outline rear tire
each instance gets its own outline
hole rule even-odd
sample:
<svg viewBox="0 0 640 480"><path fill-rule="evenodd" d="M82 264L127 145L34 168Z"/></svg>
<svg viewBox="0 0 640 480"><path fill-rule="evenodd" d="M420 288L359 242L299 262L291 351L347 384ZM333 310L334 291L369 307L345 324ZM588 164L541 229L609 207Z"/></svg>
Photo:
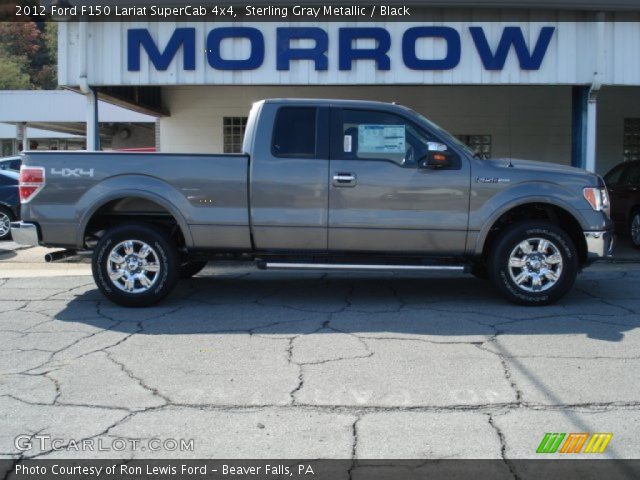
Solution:
<svg viewBox="0 0 640 480"><path fill-rule="evenodd" d="M0 207L0 240L8 240L11 236L10 223L14 219L13 215L9 210L4 208L5 207Z"/></svg>
<svg viewBox="0 0 640 480"><path fill-rule="evenodd" d="M204 269L208 262L204 261L188 261L181 264L180 269L180 279L188 279L194 276Z"/></svg>
<svg viewBox="0 0 640 480"><path fill-rule="evenodd" d="M492 253L488 265L492 280L500 292L513 303L530 306L552 304L564 296L574 283L579 267L577 250L569 236L560 228L550 223L542 221L532 221L513 225L503 232Z"/></svg>
<svg viewBox="0 0 640 480"><path fill-rule="evenodd" d="M99 241L93 255L92 268L94 279L99 289L108 299L117 304L128 307L140 307L153 305L170 293L178 281L180 261L176 246L163 231L151 225L133 225L127 224L110 229Z"/></svg>

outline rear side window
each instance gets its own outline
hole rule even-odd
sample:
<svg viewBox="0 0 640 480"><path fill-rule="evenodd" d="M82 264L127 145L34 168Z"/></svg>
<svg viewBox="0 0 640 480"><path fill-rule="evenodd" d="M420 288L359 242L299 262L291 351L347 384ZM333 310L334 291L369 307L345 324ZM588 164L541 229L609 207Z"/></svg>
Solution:
<svg viewBox="0 0 640 480"><path fill-rule="evenodd" d="M605 182L608 186L612 186L621 184L624 177L625 170L629 167L625 164L620 164L607 173L604 177Z"/></svg>
<svg viewBox="0 0 640 480"><path fill-rule="evenodd" d="M273 155L279 157L316 157L316 126L317 108L313 107L283 107L278 110L274 127L272 150Z"/></svg>
<svg viewBox="0 0 640 480"><path fill-rule="evenodd" d="M624 183L626 185L634 185L632 186L640 185L640 164L634 164L625 172L625 176Z"/></svg>

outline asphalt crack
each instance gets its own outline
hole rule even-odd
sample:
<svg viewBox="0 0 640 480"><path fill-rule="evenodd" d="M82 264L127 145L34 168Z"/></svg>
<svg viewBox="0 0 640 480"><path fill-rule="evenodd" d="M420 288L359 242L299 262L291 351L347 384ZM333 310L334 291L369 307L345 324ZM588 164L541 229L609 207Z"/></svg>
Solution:
<svg viewBox="0 0 640 480"><path fill-rule="evenodd" d="M117 360L108 352L104 351L105 356L109 360L114 364L119 367L122 372L131 380L135 382L142 388L152 394L152 396L156 397L162 400L166 406L172 403L170 398L165 395L160 393L158 389L150 386L140 377L136 376L130 369L126 367L125 363L121 362Z"/></svg>
<svg viewBox="0 0 640 480"><path fill-rule="evenodd" d="M516 471L514 464L508 459L507 454L507 448L506 439L504 434L495 422L492 414L490 413L488 416L488 422L495 432L496 432L500 445L501 458L509 470L514 479L515 480L520 480L520 478Z"/></svg>

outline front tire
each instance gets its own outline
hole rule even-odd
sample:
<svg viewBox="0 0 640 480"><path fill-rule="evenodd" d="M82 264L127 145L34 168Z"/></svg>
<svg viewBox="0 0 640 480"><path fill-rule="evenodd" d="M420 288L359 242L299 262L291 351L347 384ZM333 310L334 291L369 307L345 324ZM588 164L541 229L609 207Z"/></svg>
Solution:
<svg viewBox="0 0 640 480"><path fill-rule="evenodd" d="M175 286L178 280L180 262L176 245L159 229L150 225L123 225L108 231L99 241L93 255L92 268L94 279L99 289L108 299L117 304L128 307L140 307L153 305L168 295Z"/></svg>
<svg viewBox="0 0 640 480"><path fill-rule="evenodd" d="M489 268L492 280L500 292L513 303L530 306L552 304L564 296L574 283L579 267L577 251L571 239L562 229L548 222L535 221L517 224L505 230L493 250L489 263Z"/></svg>
<svg viewBox="0 0 640 480"><path fill-rule="evenodd" d="M640 250L640 210L636 210L631 216L629 223L629 227L628 231L633 247Z"/></svg>

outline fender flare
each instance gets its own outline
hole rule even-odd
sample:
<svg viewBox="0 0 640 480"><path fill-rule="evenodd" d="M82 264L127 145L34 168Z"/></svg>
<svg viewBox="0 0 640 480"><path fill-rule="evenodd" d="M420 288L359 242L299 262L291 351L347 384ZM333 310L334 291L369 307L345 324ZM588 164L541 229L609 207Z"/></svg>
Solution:
<svg viewBox="0 0 640 480"><path fill-rule="evenodd" d="M474 253L476 255L482 255L486 240L491 229L500 217L509 211L520 206L528 204L545 204L560 208L570 214L583 229L586 223L580 212L567 203L552 197L544 196L524 196L513 200L494 212L485 222L480 230L476 239L476 243Z"/></svg>
<svg viewBox="0 0 640 480"><path fill-rule="evenodd" d="M98 210L110 202L115 200L134 197L144 199L156 203L167 210L173 216L182 232L187 247L193 247L193 239L187 222L177 207L161 196L145 190L131 189L122 189L100 197L96 200L90 208L86 210L78 222L79 227L76 240L76 244L81 247L84 245L84 237L85 231L90 221Z"/></svg>

